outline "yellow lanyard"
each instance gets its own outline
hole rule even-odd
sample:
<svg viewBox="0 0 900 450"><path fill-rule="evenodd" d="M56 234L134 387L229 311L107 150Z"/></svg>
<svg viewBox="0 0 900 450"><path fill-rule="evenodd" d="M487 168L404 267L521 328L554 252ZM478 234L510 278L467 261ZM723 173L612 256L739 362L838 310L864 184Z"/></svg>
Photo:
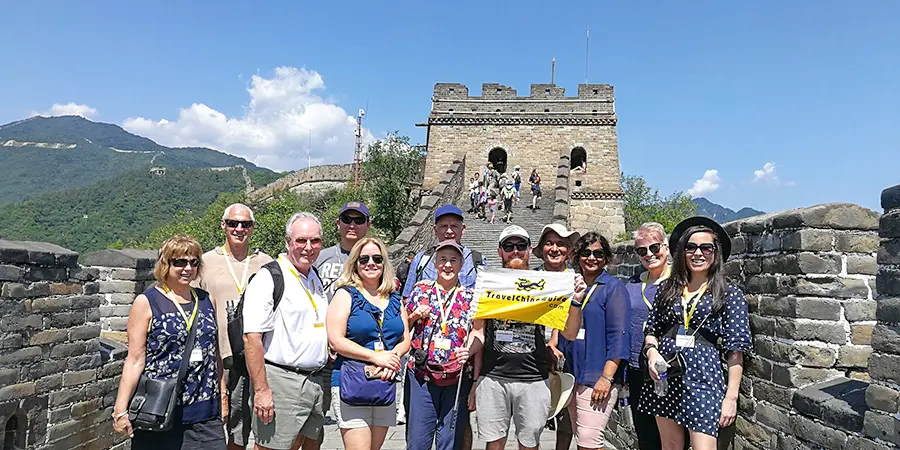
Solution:
<svg viewBox="0 0 900 450"><path fill-rule="evenodd" d="M239 294L242 294L246 286L251 256L249 251L243 263L243 272L241 278L237 278L236 272L232 266L230 253L229 253L226 245L222 245L222 250L226 257L226 264Z"/></svg>
<svg viewBox="0 0 900 450"><path fill-rule="evenodd" d="M600 283L595 282L591 287L589 291L582 304L582 310L583 312L584 308L587 304L596 288Z"/></svg>
<svg viewBox="0 0 900 450"><path fill-rule="evenodd" d="M689 323L697 309L697 306L702 298L707 288L707 284L705 281L694 296L689 300L689 295L687 286L684 287L683 293L682 306L683 306L682 311L684 319L684 327L686 331L689 327ZM688 305L691 304L690 310L688 313Z"/></svg>
<svg viewBox="0 0 900 450"><path fill-rule="evenodd" d="M649 272L643 272L648 276L642 281L641 288L641 292L644 303L648 306L648 310L652 310L652 305L645 295L645 290L647 283L647 279L649 276ZM658 278L654 284L657 284L663 280L667 279L670 275L671 267L667 265L665 271L659 279Z"/></svg>
<svg viewBox="0 0 900 450"><path fill-rule="evenodd" d="M187 324L189 330L197 315L199 302L195 290L191 287L191 294L194 302L192 314L189 318L180 303L174 296L174 292L170 297L171 290L164 282L161 286L164 293L174 304Z"/></svg>
<svg viewBox="0 0 900 450"><path fill-rule="evenodd" d="M292 263L279 256L279 260L280 259L286 262L288 266L291 273L296 277L307 296L311 304L315 314L315 328L320 328L325 325L321 323L317 306L309 290L298 272L294 268Z"/></svg>
<svg viewBox="0 0 900 450"><path fill-rule="evenodd" d="M448 327L448 313L452 308L452 304L455 297L458 285L456 286L447 293L447 296L442 299L436 281L433 285L434 292L439 304L439 309L441 313L441 319L442 321L441 325L442 335L446 335Z"/></svg>

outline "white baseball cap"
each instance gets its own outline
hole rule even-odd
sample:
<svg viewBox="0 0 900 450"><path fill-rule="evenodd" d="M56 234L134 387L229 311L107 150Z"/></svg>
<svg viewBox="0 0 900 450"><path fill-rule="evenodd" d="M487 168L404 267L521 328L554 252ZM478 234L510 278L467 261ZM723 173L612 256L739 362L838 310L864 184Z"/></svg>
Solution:
<svg viewBox="0 0 900 450"><path fill-rule="evenodd" d="M537 257L543 259L542 244L543 239L551 230L564 239L569 240L571 246L579 239L580 234L574 230L570 231L564 225L557 223L551 223L543 227L540 237L532 252Z"/></svg>
<svg viewBox="0 0 900 450"><path fill-rule="evenodd" d="M520 226L516 225L510 225L503 230L500 234L498 244L502 245L504 241L512 237L519 237L529 242L530 242L530 237L528 233L525 229Z"/></svg>

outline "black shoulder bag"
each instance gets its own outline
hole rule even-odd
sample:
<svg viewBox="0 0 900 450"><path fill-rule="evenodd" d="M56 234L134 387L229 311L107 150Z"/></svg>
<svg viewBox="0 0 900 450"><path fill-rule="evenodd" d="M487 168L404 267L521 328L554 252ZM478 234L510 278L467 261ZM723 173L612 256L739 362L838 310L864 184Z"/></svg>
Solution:
<svg viewBox="0 0 900 450"><path fill-rule="evenodd" d="M142 373L129 405L128 412L129 419L134 430L155 431L167 431L173 427L173 413L190 363L189 358L194 345L198 316L192 323L188 333L177 377L173 379L153 379Z"/></svg>

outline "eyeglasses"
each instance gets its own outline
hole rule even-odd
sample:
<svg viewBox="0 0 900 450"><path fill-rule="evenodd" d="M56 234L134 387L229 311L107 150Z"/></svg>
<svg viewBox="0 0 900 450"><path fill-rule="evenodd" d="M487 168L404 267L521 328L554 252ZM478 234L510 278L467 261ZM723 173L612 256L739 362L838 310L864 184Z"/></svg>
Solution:
<svg viewBox="0 0 900 450"><path fill-rule="evenodd" d="M374 263L379 265L383 263L384 260L381 254L375 254L371 255L363 254L365 255L360 255L358 259L359 265L365 265L369 263L370 259Z"/></svg>
<svg viewBox="0 0 900 450"><path fill-rule="evenodd" d="M579 256L582 258L587 258L593 255L594 258L599 259L605 259L605 254L603 249L593 249L595 250L588 249L584 249L579 252Z"/></svg>
<svg viewBox="0 0 900 450"><path fill-rule="evenodd" d="M528 249L529 243L524 241L520 241L516 243L503 243L501 246L502 250L508 253L516 250L522 252L526 251Z"/></svg>
<svg viewBox="0 0 900 450"><path fill-rule="evenodd" d="M358 225L363 225L368 222L368 218L364 216L356 216L354 217L346 215L340 216L340 221L345 224L349 224L354 223Z"/></svg>
<svg viewBox="0 0 900 450"><path fill-rule="evenodd" d="M232 228L237 228L240 224L244 228L250 228L254 226L255 222L251 220L241 220L225 219L224 221L227 227Z"/></svg>
<svg viewBox="0 0 900 450"><path fill-rule="evenodd" d="M303 247L308 245L314 248L321 246L323 242L321 238L297 238L293 240L298 246Z"/></svg>
<svg viewBox="0 0 900 450"><path fill-rule="evenodd" d="M703 255L710 255L714 252L716 247L714 243L708 243L698 244L691 242L685 243L685 250L688 255L695 253L698 248L699 248Z"/></svg>
<svg viewBox="0 0 900 450"><path fill-rule="evenodd" d="M184 258L179 258L175 259L170 259L169 262L171 265L179 268L183 268L189 265L195 268L199 267L201 263L201 260L197 258L190 259Z"/></svg>
<svg viewBox="0 0 900 450"><path fill-rule="evenodd" d="M636 253L641 257L646 256L648 252L655 255L659 252L663 244L659 243L655 243L645 247L639 247L635 248Z"/></svg>

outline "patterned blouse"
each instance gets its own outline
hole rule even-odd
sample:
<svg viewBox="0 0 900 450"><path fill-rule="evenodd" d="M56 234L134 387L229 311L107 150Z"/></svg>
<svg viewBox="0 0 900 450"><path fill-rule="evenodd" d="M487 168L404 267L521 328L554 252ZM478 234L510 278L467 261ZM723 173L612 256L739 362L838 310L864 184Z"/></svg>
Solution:
<svg viewBox="0 0 900 450"><path fill-rule="evenodd" d="M432 363L443 364L453 360L456 356L456 349L465 346L476 310L471 307L474 300L474 291L459 286L449 303L449 309L444 313L447 317L445 330L443 326L442 301L447 293L433 281L421 281L414 286L406 306L410 315L419 305L426 305L431 307L429 314L414 323L410 330L412 351L422 349L425 341L428 340L428 361ZM410 358L408 366L420 380L432 381L424 372L416 369L414 359ZM436 348L436 340L449 339L449 349Z"/></svg>
<svg viewBox="0 0 900 450"><path fill-rule="evenodd" d="M194 346L200 349L201 361L191 362L187 372L181 396L178 400L178 406L182 408L182 424L190 424L205 421L216 417L220 414L219 389L217 373L217 330L215 313L208 293L200 289L195 289L199 303L195 324L197 328ZM151 378L156 379L177 378L188 333L187 323L174 303L154 286L143 293L148 299L152 314L146 345L144 373ZM184 312L190 317L194 308L192 303L183 305Z"/></svg>

